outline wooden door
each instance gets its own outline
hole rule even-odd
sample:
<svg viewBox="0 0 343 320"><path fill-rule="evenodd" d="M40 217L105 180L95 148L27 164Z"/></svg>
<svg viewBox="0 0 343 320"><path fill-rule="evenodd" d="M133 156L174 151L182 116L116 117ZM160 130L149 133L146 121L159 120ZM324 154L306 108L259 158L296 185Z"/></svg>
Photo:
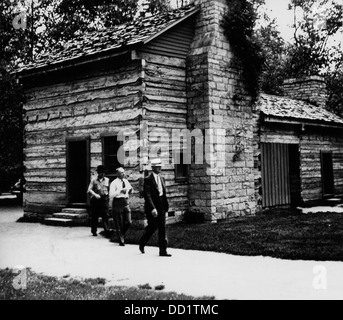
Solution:
<svg viewBox="0 0 343 320"><path fill-rule="evenodd" d="M262 181L262 199L264 208L269 207L288 205L291 204L290 172L289 157L289 144L265 143L261 143Z"/></svg>

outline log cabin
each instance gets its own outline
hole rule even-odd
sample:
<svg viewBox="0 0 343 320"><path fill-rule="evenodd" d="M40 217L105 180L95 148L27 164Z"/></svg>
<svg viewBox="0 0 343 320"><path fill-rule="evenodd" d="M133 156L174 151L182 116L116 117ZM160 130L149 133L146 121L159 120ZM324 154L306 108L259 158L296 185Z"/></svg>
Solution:
<svg viewBox="0 0 343 320"><path fill-rule="evenodd" d="M121 156L126 161L124 165L129 179L136 191L131 200L133 215L138 222L144 220L143 200L140 194L142 179L149 169L149 161L158 155L164 162L163 174L166 180L171 209L168 215L168 223L180 221L186 213L213 222L236 215L253 215L265 209L297 205L343 194L343 119L325 110L325 84L316 76L299 83L296 78L285 82L285 96L261 95L257 103L252 104L238 65L223 30L221 22L228 5L226 0L195 0L192 4L169 12L148 17L142 16L127 24L79 36L53 52L38 57L35 62L19 69L17 74L27 93L29 99L25 106L25 174L27 189L24 199L24 215L45 218L66 208L88 208L87 187L97 165L104 164L109 178L114 179L116 167L123 166ZM172 144L182 129L203 134L202 141L207 159L202 162L197 161L191 152L191 163L185 160L185 143ZM122 134L123 130L137 137L139 144ZM137 156L131 157L132 150ZM192 151L195 144L192 138Z"/></svg>

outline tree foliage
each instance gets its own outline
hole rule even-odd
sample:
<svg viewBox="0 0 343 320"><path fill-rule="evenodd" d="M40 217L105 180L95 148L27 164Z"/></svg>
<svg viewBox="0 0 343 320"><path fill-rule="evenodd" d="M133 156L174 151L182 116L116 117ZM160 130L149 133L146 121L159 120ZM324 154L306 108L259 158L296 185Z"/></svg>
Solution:
<svg viewBox="0 0 343 320"><path fill-rule="evenodd" d="M277 28L277 24L276 19L272 20L266 15L262 18L265 20L266 24L260 26L256 31L256 36L261 46L265 59L260 80L261 82L260 87L263 92L271 94L281 94L282 92L281 88L284 78L284 67L287 59L286 46L285 42Z"/></svg>
<svg viewBox="0 0 343 320"><path fill-rule="evenodd" d="M134 19L139 9L139 0L53 0L41 0L35 9L35 28L38 38L35 46L37 54L49 48L57 46L63 46L66 41L73 39L76 35L112 27L118 25L131 21ZM153 14L169 9L169 0L149 0L144 8L145 11Z"/></svg>
<svg viewBox="0 0 343 320"><path fill-rule="evenodd" d="M63 46L66 41L81 33L106 28L132 20L136 14L138 7L138 0L42 0L38 1L24 0L1 0L0 5L0 183L9 177L12 183L19 178L23 160L23 119L22 108L25 98L23 90L17 82L11 72L17 66L35 59L38 54L55 46ZM152 13L168 9L169 0L150 0L146 10ZM0 192L5 188L0 186Z"/></svg>
<svg viewBox="0 0 343 320"><path fill-rule="evenodd" d="M322 74L326 72L330 67L336 69L342 62L342 48L338 45L332 45L332 41L333 37L338 35L340 30L343 31L343 12L342 5L332 0L322 0L318 2L317 0L291 0L291 7L294 11L294 45L290 46L289 51L289 61L287 67L287 72L289 76L299 77L305 75ZM298 17L296 11L298 8L302 14L301 18Z"/></svg>
<svg viewBox="0 0 343 320"><path fill-rule="evenodd" d="M10 72L19 60L23 62L29 61L31 49L30 45L32 36L30 29L15 29L13 26L13 19L17 13L13 12L14 8L13 4L8 0L4 0L0 5L0 192L8 189L10 184L15 182L21 175L23 158L23 134L22 111L22 105L25 101L24 93L21 87L10 73ZM30 21L26 21L28 26Z"/></svg>
<svg viewBox="0 0 343 320"><path fill-rule="evenodd" d="M13 26L13 22L16 16L18 16L21 11L16 7L14 3L9 0L3 0L0 4L0 71L1 73L12 70L15 65L20 61L24 63L29 61L31 58L32 40L34 37L31 26L32 20L28 15L27 17L26 24L26 28L16 28Z"/></svg>
<svg viewBox="0 0 343 320"><path fill-rule="evenodd" d="M260 28L257 33L258 37L266 56L266 62L261 80L261 86L264 92L275 94L280 94L282 91L282 84L284 79L312 75L321 75L325 77L329 94L328 99L327 108L335 113L342 114L343 102L343 45L334 41L335 37L341 40L339 32L343 32L343 26L342 5L332 0L290 0L290 10L294 10L294 41L291 43L284 42L276 28L276 21L272 21L265 26Z"/></svg>
<svg viewBox="0 0 343 320"><path fill-rule="evenodd" d="M223 23L224 32L231 46L236 58L240 60L243 70L243 76L248 89L252 97L253 101L257 99L260 87L260 77L264 61L263 51L260 43L256 38L254 34L254 28L258 15L254 5L259 5L264 1L233 0L232 1L228 1L228 10L224 18Z"/></svg>
<svg viewBox="0 0 343 320"><path fill-rule="evenodd" d="M119 0L56 0L48 5L49 10L46 10L46 7L42 2L36 10L39 15L39 20L43 31L40 34L40 44L46 47L51 47L57 45L62 45L64 41L71 39L77 34L81 34L88 31L92 31L124 23L133 19L137 9L137 4L138 0L127 0L123 1Z"/></svg>

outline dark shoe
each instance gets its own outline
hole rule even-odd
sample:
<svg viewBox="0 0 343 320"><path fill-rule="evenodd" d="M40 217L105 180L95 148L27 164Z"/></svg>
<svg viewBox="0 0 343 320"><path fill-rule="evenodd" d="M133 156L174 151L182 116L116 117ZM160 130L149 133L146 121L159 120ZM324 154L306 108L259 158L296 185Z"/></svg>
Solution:
<svg viewBox="0 0 343 320"><path fill-rule="evenodd" d="M140 244L139 247L140 252L143 254L145 254L144 246Z"/></svg>
<svg viewBox="0 0 343 320"><path fill-rule="evenodd" d="M104 231L103 237L104 236L106 238L110 239L111 238L111 234L110 231L106 231L108 230Z"/></svg>
<svg viewBox="0 0 343 320"><path fill-rule="evenodd" d="M93 233L91 234L95 237L97 237L97 233Z"/></svg>
<svg viewBox="0 0 343 320"><path fill-rule="evenodd" d="M160 256L163 257L172 257L172 255L167 253L160 253Z"/></svg>
<svg viewBox="0 0 343 320"><path fill-rule="evenodd" d="M124 236L123 238L122 235L119 239L119 242L120 246L125 246Z"/></svg>
<svg viewBox="0 0 343 320"><path fill-rule="evenodd" d="M115 238L111 238L110 241L110 242L115 243L115 241L116 243Z"/></svg>

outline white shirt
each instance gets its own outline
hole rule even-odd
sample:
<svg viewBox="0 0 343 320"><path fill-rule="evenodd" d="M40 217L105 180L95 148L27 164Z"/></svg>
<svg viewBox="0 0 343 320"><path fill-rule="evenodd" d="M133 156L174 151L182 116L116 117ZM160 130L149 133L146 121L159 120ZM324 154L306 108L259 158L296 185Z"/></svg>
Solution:
<svg viewBox="0 0 343 320"><path fill-rule="evenodd" d="M121 179L117 178L111 183L110 188L110 193L109 191L110 199L110 205L112 202L113 198L129 198L129 192L132 188L133 189L131 185L127 179ZM121 192L124 188L123 187L123 182L125 185L126 192L125 193L121 193Z"/></svg>
<svg viewBox="0 0 343 320"><path fill-rule="evenodd" d="M153 175L157 184L159 192L159 196L163 196L163 188L161 179L160 175L157 174L153 172Z"/></svg>

